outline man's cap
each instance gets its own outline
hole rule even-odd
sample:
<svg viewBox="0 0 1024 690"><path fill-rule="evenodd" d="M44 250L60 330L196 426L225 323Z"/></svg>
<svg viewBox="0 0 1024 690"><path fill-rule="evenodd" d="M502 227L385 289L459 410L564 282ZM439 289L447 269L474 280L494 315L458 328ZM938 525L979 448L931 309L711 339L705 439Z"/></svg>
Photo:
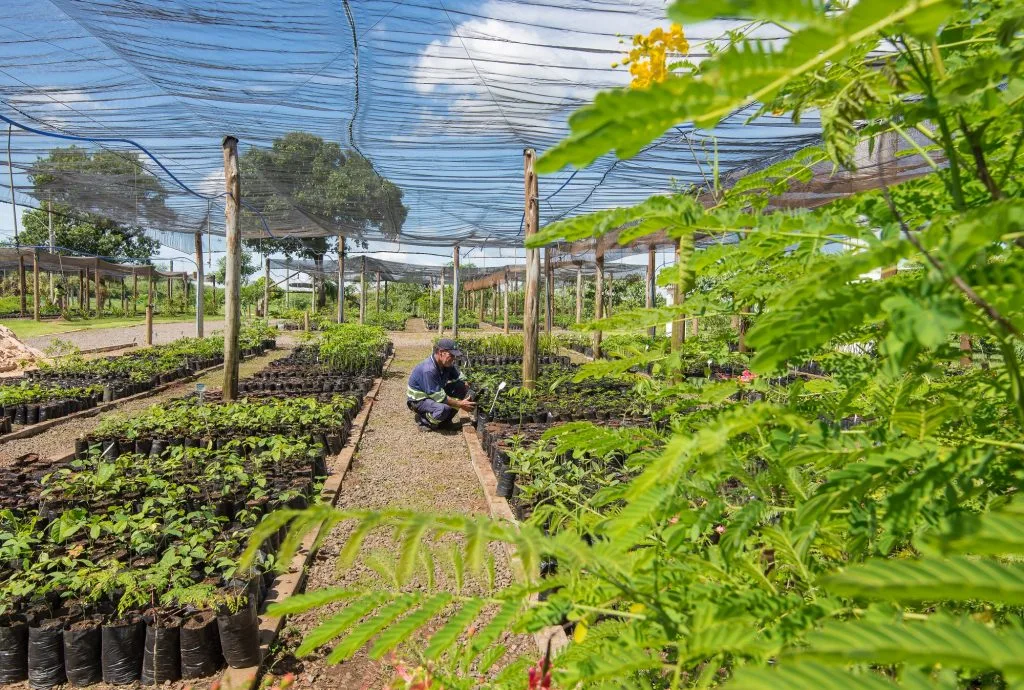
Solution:
<svg viewBox="0 0 1024 690"><path fill-rule="evenodd" d="M435 346L435 351L440 350L450 351L455 357L462 357L464 353L459 349L455 340L448 338L443 338L438 340Z"/></svg>

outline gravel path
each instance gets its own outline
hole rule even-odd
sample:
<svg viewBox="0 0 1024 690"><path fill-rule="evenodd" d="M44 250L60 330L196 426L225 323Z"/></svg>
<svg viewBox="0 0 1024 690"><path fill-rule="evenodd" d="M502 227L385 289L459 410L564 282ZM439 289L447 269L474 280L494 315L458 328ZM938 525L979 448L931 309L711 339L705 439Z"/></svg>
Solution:
<svg viewBox="0 0 1024 690"><path fill-rule="evenodd" d="M0 445L0 466L6 466L26 453L35 453L44 458L58 457L74 450L74 440L97 427L104 417L115 413L111 410L94 416L82 418L59 425L37 436L16 440ZM208 389L221 387L223 383L223 367L218 367L197 381L184 382L172 384L168 389L156 395L125 402L115 408L117 413L128 413L146 409L154 404L182 396L193 390L197 382L205 383ZM243 361L240 365L240 378L250 375L263 368L271 361L287 355L286 342L279 336L277 350L271 351L259 357Z"/></svg>
<svg viewBox="0 0 1024 690"><path fill-rule="evenodd" d="M133 326L85 330L29 338L25 340L26 344L44 351L54 339L69 341L82 350L135 342L141 346L145 341L145 324L137 326ZM195 325L194 321L171 323L153 323L153 344L164 344L182 337L191 337L195 335ZM223 320L205 320L204 325L204 334L209 335L223 327Z"/></svg>
<svg viewBox="0 0 1024 690"><path fill-rule="evenodd" d="M339 508L381 508L394 507L446 513L487 514L487 508L460 431L433 433L418 429L405 403L406 380L413 366L430 352L433 334L425 331L422 320L411 320L406 331L392 334L396 349L395 360L381 388L352 465L344 481L338 503ZM292 654L304 635L342 607L332 606L289 618L276 654L267 663L274 674L294 672L298 678L295 688L303 690L343 689L368 690L385 687L391 678L389 664L370 660L363 650L351 660L331 667L323 661L329 649L324 648L299 661ZM333 586L387 587L387 581L364 563L364 556L375 555L390 563L396 558L396 544L390 531L373 532L367 539L355 568L339 573L335 562L353 528L345 523L333 531L320 550L308 576L307 591ZM455 591L449 567L442 566L455 537L437 540L436 589ZM532 639L524 636L510 636L500 642L508 646L505 663L524 653L533 653ZM512 579L503 553L494 548L497 588L509 584ZM486 584L468 580L462 593L485 593ZM424 582L415 580L406 589L424 589Z"/></svg>

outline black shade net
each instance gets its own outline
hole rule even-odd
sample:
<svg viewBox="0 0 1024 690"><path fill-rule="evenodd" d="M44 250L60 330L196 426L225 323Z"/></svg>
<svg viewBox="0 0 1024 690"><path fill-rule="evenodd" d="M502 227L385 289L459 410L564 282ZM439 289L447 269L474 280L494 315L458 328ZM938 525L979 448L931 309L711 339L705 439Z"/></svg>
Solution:
<svg viewBox="0 0 1024 690"><path fill-rule="evenodd" d="M599 90L627 84L626 69L611 69L627 50L618 37L668 25L661 0L624 3L608 0L495 1L415 0L26 0L4 3L0 13L0 114L41 134L13 127L12 153L19 206L37 206L52 201L138 227L172 247L190 252L195 232L223 235L222 135L239 138L246 237L333 236L440 246L522 246L523 148L547 149L567 134L566 118ZM606 156L583 171L566 171L541 180L541 224L587 212L639 202L652 194L707 183L716 159L723 173L754 167L820 141L817 122L795 125L784 117L768 117L746 126L751 109L735 113L712 131L678 126L629 161ZM736 24L709 22L685 28L693 59L699 59ZM55 146L81 147L58 163L46 159ZM786 38L776 26L755 29L767 42ZM58 140L40 133L97 139L101 141Z"/></svg>

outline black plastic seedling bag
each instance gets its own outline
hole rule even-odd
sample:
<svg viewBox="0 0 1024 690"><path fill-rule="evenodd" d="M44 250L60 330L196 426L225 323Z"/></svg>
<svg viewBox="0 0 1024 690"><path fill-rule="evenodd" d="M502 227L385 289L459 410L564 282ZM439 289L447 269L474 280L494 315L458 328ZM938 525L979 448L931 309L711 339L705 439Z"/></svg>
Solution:
<svg viewBox="0 0 1024 690"><path fill-rule="evenodd" d="M182 679L193 679L211 676L224 665L221 649L216 615L211 611L203 611L187 618L183 624L180 633L181 675Z"/></svg>
<svg viewBox="0 0 1024 690"><path fill-rule="evenodd" d="M28 663L27 659L28 647L28 627L25 620L7 620L0 628L0 684L9 684L28 680Z"/></svg>
<svg viewBox="0 0 1024 690"><path fill-rule="evenodd" d="M234 668L247 668L258 665L260 661L260 648L258 619L254 606L248 604L234 614L228 613L220 613L217 618L219 633L223 655L228 665Z"/></svg>
<svg viewBox="0 0 1024 690"><path fill-rule="evenodd" d="M67 677L72 686L81 687L99 682L102 678L101 653L101 627L99 621L94 619L77 622L71 625L63 631L64 663Z"/></svg>
<svg viewBox="0 0 1024 690"><path fill-rule="evenodd" d="M129 621L121 621L103 626L101 635L102 641L102 678L105 683L116 685L125 685L135 682L140 678L145 637L145 625L141 618L134 618Z"/></svg>
<svg viewBox="0 0 1024 690"><path fill-rule="evenodd" d="M34 689L47 689L62 684L67 680L64 667L63 642L63 621L56 619L49 619L40 622L37 626L29 626L28 637L28 650L27 654L29 686Z"/></svg>
<svg viewBox="0 0 1024 690"><path fill-rule="evenodd" d="M142 685L157 685L169 681L175 681L181 678L180 657L180 618L168 617L163 619L152 620L146 627L144 651L141 678Z"/></svg>

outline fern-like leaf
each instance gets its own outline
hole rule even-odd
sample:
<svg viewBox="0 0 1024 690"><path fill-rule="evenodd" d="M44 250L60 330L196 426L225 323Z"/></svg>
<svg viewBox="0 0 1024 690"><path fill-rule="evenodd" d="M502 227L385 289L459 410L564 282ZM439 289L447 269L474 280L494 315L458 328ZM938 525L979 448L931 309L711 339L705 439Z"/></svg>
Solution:
<svg viewBox="0 0 1024 690"><path fill-rule="evenodd" d="M429 659L436 659L454 644L467 627L474 621L486 604L485 600L473 599L463 604L462 608L455 613L432 637L425 652L425 656Z"/></svg>
<svg viewBox="0 0 1024 690"><path fill-rule="evenodd" d="M993 560L958 557L945 559L893 560L875 559L850 568L843 573L829 578L824 583L829 592L851 596L890 601L961 601L976 600L1013 605L1024 605L1024 563L1000 563Z"/></svg>
<svg viewBox="0 0 1024 690"><path fill-rule="evenodd" d="M452 595L443 592L434 595L421 603L420 607L389 627L380 634L370 652L370 657L376 659L381 658L399 644L409 639L414 632L425 625L446 606L452 601Z"/></svg>
<svg viewBox="0 0 1024 690"><path fill-rule="evenodd" d="M745 668L736 673L736 677L724 686L729 690L816 690L826 688L830 690L895 690L895 684L871 672L856 673L842 669L809 662L782 666L776 669L760 668Z"/></svg>
<svg viewBox="0 0 1024 690"><path fill-rule="evenodd" d="M296 652L296 656L302 658L345 632L360 619L374 609L389 597L383 593L374 593L363 596L352 602L341 612L325 621L306 636Z"/></svg>
<svg viewBox="0 0 1024 690"><path fill-rule="evenodd" d="M333 664L348 659L354 654L375 635L404 614L420 600L417 596L410 594L405 594L397 597L385 605L371 617L354 627L327 657L327 662Z"/></svg>
<svg viewBox="0 0 1024 690"><path fill-rule="evenodd" d="M273 616L290 615L301 613L333 603L358 596L360 592L342 588L328 588L326 589L293 595L281 602L275 603L268 607L268 614Z"/></svg>

